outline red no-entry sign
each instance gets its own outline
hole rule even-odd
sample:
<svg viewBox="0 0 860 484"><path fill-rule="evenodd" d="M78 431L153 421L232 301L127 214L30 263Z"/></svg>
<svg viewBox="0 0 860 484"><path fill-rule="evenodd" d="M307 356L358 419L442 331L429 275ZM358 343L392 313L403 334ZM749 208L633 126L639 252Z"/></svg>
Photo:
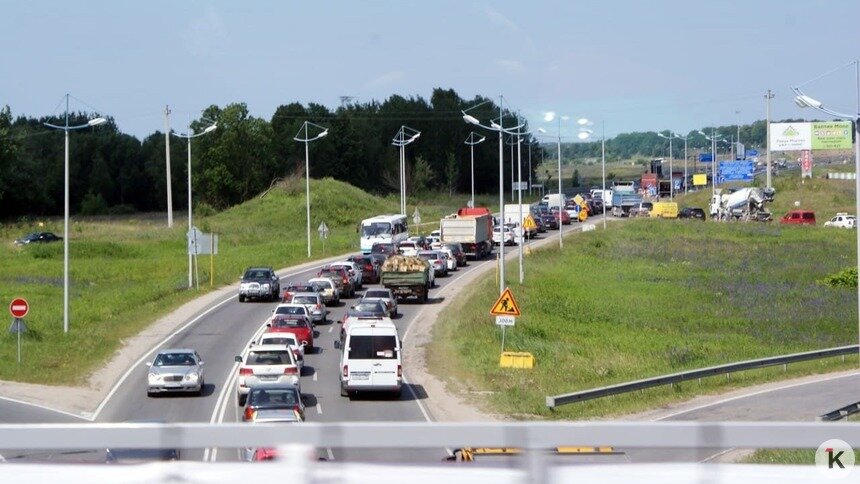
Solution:
<svg viewBox="0 0 860 484"><path fill-rule="evenodd" d="M25 299L21 298L16 298L11 302L9 306L9 310L12 316L16 318L22 318L26 316L29 310L29 304Z"/></svg>

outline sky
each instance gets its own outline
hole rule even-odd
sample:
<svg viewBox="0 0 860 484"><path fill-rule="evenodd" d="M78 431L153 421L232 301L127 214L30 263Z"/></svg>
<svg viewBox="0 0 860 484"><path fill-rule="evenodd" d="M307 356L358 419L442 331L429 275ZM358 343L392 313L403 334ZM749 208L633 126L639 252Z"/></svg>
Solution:
<svg viewBox="0 0 860 484"><path fill-rule="evenodd" d="M503 104L528 119L531 127L556 131L559 125L542 120L548 110L570 118L560 123L563 137L573 139L577 128L573 120L584 117L605 128L606 136L633 131L673 130L683 133L706 126L744 124L765 118L765 92L773 90L772 120L792 118L825 119L824 115L795 107L791 87L803 84L804 92L839 112L859 112L853 65L805 83L860 58L859 0L649 0L470 1L466 0L232 1L42 1L0 0L0 106L8 105L13 114L37 117L63 112L62 98L71 93L71 111L94 111L114 118L120 130L140 138L164 129L164 107L171 106L171 125L179 131L209 105L246 102L252 115L269 120L279 104L315 102L335 109L346 95L359 102L381 101L394 94L430 98L433 88L453 89L466 100L478 95L504 99Z"/></svg>

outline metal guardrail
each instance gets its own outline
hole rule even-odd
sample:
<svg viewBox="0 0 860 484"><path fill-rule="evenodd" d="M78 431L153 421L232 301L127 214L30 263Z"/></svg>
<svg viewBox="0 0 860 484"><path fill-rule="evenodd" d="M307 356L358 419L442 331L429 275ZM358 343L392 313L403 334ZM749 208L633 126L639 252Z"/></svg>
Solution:
<svg viewBox="0 0 860 484"><path fill-rule="evenodd" d="M792 354L738 362L654 377L613 385L559 395L546 397L546 406L551 409L562 405L624 393L711 376L792 363L844 355L857 354L860 349L857 344L840 347Z"/></svg>
<svg viewBox="0 0 860 484"><path fill-rule="evenodd" d="M860 401L846 406L823 415L819 416L817 420L822 421L836 421L840 420L844 418L847 420L850 416L860 412Z"/></svg>

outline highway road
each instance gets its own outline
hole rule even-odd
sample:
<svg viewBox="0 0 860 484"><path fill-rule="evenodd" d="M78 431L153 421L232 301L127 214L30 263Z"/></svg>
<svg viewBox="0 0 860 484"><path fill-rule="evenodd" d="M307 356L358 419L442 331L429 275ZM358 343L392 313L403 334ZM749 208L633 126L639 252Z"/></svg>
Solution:
<svg viewBox="0 0 860 484"><path fill-rule="evenodd" d="M97 422L153 421L176 422L234 422L240 420L235 391L236 364L233 358L244 350L277 304L261 302L240 303L233 291L229 296L201 310L127 371L92 416ZM339 351L333 347L339 331L338 322L348 306L358 299L363 290L353 299L342 300L340 307L329 307L328 322L317 326L316 349L307 355L301 383L307 406L306 417L308 421L334 422L347 421L431 421L432 417L425 406L426 395L420 384L409 383L398 400L383 396L365 395L351 400L340 396L338 378ZM850 389L858 388L860 374L852 378L833 379L752 394L673 414L664 418L670 420L812 420L815 416L850 403ZM147 368L144 364L158 349L188 347L196 349L206 361L206 387L202 397L186 395L147 397L145 390ZM420 463L437 462L446 455L446 449L362 450L333 448L319 450L319 457L341 461L387 461L401 463ZM5 423L60 422L80 421L80 417L6 399L0 398L0 421ZM630 451L627 456L633 463L674 460L699 461L711 457L723 449L702 449L687 456L665 451ZM182 453L183 459L211 461L233 461L240 458L240 449L190 449ZM399 317L394 320L402 338L425 305L401 301ZM468 266L437 280L439 288L455 283L465 274L485 264L494 264L496 260L471 261ZM319 266L307 270L279 272L282 283L305 280L316 275ZM554 243L558 233L551 231L541 236L548 243ZM434 296L438 289L431 291L429 304L441 303ZM514 277L515 263L508 262L509 277ZM565 230L579 230L582 226L576 223ZM411 370L407 366L404 370L407 381Z"/></svg>

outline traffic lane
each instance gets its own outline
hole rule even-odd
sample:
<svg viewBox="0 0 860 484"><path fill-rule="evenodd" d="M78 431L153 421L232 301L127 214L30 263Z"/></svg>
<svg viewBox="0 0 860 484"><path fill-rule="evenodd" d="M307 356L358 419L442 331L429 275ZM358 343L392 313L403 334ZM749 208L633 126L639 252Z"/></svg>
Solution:
<svg viewBox="0 0 860 484"><path fill-rule="evenodd" d="M727 398L708 404L680 411L660 419L667 421L700 421L704 422L725 421L813 421L818 416L854 402L860 401L860 374L849 374L817 381L806 382L752 392L750 394ZM650 449L630 450L628 453L632 462L698 462L710 459L731 449L727 448L687 449Z"/></svg>
<svg viewBox="0 0 860 484"><path fill-rule="evenodd" d="M407 384L398 399L389 395L368 393L356 395L352 399L340 396L340 351L333 345L340 339L341 320L349 306L353 304L367 288L379 285L366 285L357 295L356 300L346 300L339 306L331 307L330 324L316 326L319 332L315 340L315 350L305 355L305 369L301 381L306 408L306 420L324 422L359 421L430 421L429 415L419 402L427 397L421 385ZM447 454L445 449L318 449L320 458L355 461L410 462L437 462ZM431 289L429 304L422 304L411 298L398 303L399 314L393 321L401 337L405 335L411 323L427 305L442 302L433 294L449 284L455 284L459 277L485 263L493 263L493 260L474 261L445 277L438 278L436 287ZM218 461L239 459L243 454L241 449L217 452ZM241 409L233 402L227 412L229 417L224 420L241 421Z"/></svg>
<svg viewBox="0 0 860 484"><path fill-rule="evenodd" d="M48 408L28 403L0 397L0 421L4 424L20 424L43 423L53 424L84 423L89 421L82 417ZM19 463L54 462L63 463L86 462L103 462L102 458L96 450L89 451L56 449L52 450L7 449L0 452L0 462Z"/></svg>

